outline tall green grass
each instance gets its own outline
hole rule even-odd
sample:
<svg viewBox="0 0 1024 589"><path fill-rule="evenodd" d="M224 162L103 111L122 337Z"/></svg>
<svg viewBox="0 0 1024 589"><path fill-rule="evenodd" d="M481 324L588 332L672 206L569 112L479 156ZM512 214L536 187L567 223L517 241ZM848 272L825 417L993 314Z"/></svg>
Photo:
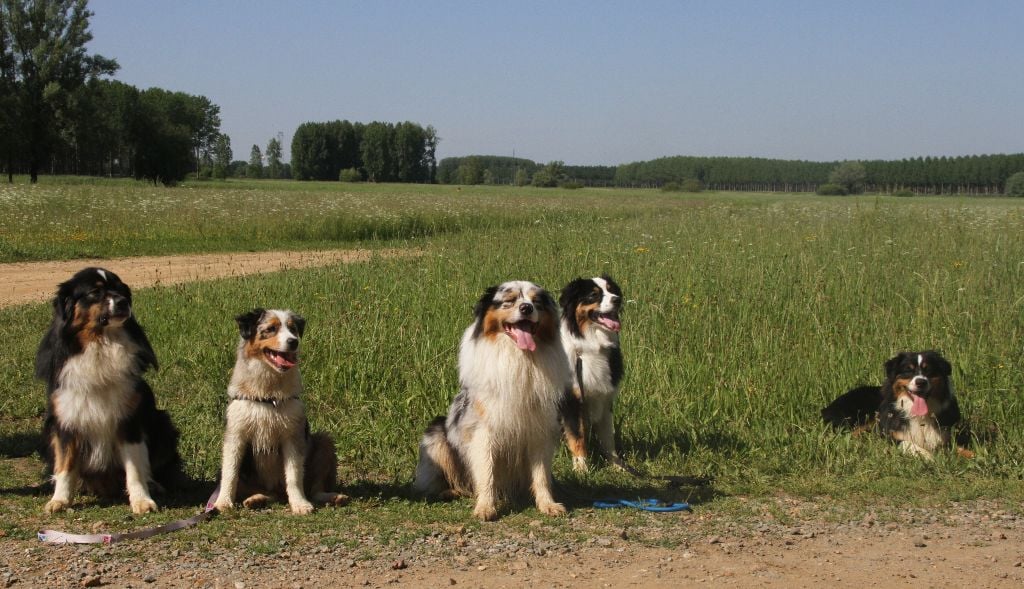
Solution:
<svg viewBox="0 0 1024 589"><path fill-rule="evenodd" d="M0 184L0 262L202 252L289 249L319 249L420 238L467 231L526 225L553 216L572 214L619 218L631 216L636 205L650 206L668 199L635 191L617 192L594 190L573 193L529 188L469 187L410 185L342 184L335 182L246 181L198 182L171 189L127 180L72 178L56 182Z"/></svg>
<svg viewBox="0 0 1024 589"><path fill-rule="evenodd" d="M182 453L192 474L211 480L216 475L227 382L237 336L232 316L256 306L293 308L309 319L302 364L308 408L314 427L334 433L345 478L407 483L411 478L419 434L431 417L444 412L457 389L456 357L458 338L471 318L471 306L486 286L514 278L534 280L554 291L573 277L609 272L622 285L626 298L622 336L627 372L616 414L624 455L654 472L709 475L719 493L885 498L926 502L989 496L1021 498L1024 346L1024 209L1004 201L786 197L761 200L721 195L695 200L595 193L583 200L496 190L476 195L483 224L432 235L423 256L139 290L135 308L156 349L162 367L149 380L183 432ZM880 382L883 362L898 350L940 349L951 360L964 414L984 436L972 461L944 453L931 463L903 455L880 439L833 433L820 424L819 408L854 384ZM42 385L31 380L32 355L49 317L45 304L0 311L9 335L0 356L0 376L6 384L0 400L0 420L8 434L33 430L43 406ZM421 194L405 214L387 193L372 191L363 196L398 214L417 215L433 198L444 207L454 196ZM556 475L586 487L622 481L607 469L582 478L572 475L564 451L556 461Z"/></svg>

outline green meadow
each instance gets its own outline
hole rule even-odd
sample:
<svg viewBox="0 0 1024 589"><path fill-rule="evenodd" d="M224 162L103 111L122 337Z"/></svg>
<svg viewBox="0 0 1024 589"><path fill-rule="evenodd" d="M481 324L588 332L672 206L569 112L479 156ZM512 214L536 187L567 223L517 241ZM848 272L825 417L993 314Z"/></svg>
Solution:
<svg viewBox="0 0 1024 589"><path fill-rule="evenodd" d="M319 512L300 525L243 513L219 521L260 521L272 539L337 525L387 531L400 543L440 522L471 522L471 503L427 504L408 495L419 437L429 419L444 412L457 389L456 344L484 287L509 279L530 279L555 292L571 278L608 272L622 285L626 300L622 336L627 371L615 416L625 458L651 473L710 477L710 486L672 490L628 477L600 463L590 475L574 475L564 448L555 457L558 490L574 511L569 515L611 528L639 515L589 510L588 501L607 496L650 496L691 500L696 509L715 514L742 512L742 501L792 495L830 505L942 505L955 500L998 499L1017 510L1024 489L1024 201L1009 199L850 197L722 193L675 195L643 190L513 188L251 182L200 183L169 190L131 182L66 181L0 187L0 260L12 261L191 252L360 247L409 247L424 255L137 290L134 309L162 365L147 378L182 432L181 453L190 473L207 493L217 475L228 377L237 340L233 316L257 306L292 308L309 320L301 364L312 427L335 435L343 486L357 499L351 507ZM832 432L821 424L818 410L852 385L881 382L883 361L900 350L940 349L952 362L961 407L977 436L972 461L944 452L932 463L904 455L880 439ZM42 464L32 454L44 404L44 385L32 379L33 352L49 320L48 304L34 304L0 310L7 333L0 354L0 488L15 489L41 482ZM11 537L28 538L40 524L81 530L97 519L129 529L143 524L125 520L126 505L98 506L86 498L72 515L42 518L45 492L0 494L0 503L15 515L0 525ZM521 526L541 516L529 506L498 525ZM139 519L153 524L193 513L184 506ZM215 534L226 523L180 534Z"/></svg>

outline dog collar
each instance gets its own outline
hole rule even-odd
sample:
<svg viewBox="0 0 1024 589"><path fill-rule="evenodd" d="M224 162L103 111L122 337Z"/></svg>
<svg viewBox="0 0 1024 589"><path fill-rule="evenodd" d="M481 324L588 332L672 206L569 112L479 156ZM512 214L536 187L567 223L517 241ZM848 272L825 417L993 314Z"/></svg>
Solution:
<svg viewBox="0 0 1024 589"><path fill-rule="evenodd" d="M240 396L233 397L236 400L242 400L261 403L269 404L276 407L285 402L298 398L298 394L284 399L272 398L263 398Z"/></svg>

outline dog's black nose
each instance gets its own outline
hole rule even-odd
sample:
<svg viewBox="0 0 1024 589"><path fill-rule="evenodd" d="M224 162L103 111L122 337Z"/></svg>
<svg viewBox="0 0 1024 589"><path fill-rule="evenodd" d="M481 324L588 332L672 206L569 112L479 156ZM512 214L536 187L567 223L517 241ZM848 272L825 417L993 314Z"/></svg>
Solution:
<svg viewBox="0 0 1024 589"><path fill-rule="evenodd" d="M295 350L298 346L298 339L296 338L287 338L286 343L288 350Z"/></svg>
<svg viewBox="0 0 1024 589"><path fill-rule="evenodd" d="M534 310L534 306L529 303L522 303L519 307L520 313L524 315L528 315L532 314Z"/></svg>
<svg viewBox="0 0 1024 589"><path fill-rule="evenodd" d="M928 379L924 377L919 376L914 378L914 383L915 387L919 389L923 389L928 387L929 383Z"/></svg>

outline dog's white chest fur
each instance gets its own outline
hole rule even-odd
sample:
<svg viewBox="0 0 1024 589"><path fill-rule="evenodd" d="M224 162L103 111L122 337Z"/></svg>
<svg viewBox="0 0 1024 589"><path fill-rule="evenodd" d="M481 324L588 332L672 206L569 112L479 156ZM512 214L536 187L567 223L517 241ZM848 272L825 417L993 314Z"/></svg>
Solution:
<svg viewBox="0 0 1024 589"><path fill-rule="evenodd" d="M582 338L574 336L563 328L562 338L568 357L569 365L575 377L582 376L581 380L586 400L586 408L592 420L609 404L613 402L619 389L613 382L612 367L609 356L604 350L609 347L618 346L618 337L596 328ZM581 375L576 375L577 359L582 360Z"/></svg>
<svg viewBox="0 0 1024 589"><path fill-rule="evenodd" d="M462 388L470 392L471 398L480 402L487 412L479 417L487 422L493 436L492 441L497 444L516 444L522 441L510 439L525 436L546 435L539 432L549 432L553 435L557 428L557 402L571 381L566 358L563 347L554 341L531 353L520 350L509 340L500 339L494 343L474 340L471 328L466 330L460 350L459 370Z"/></svg>
<svg viewBox="0 0 1024 589"><path fill-rule="evenodd" d="M942 446L949 444L949 433L948 429L940 427L932 412L926 415L916 416L911 414L911 401L905 397L901 397L896 404L897 409L904 415L908 423L901 442L901 447L906 451L912 454L921 454L929 456Z"/></svg>
<svg viewBox="0 0 1024 589"><path fill-rule="evenodd" d="M227 422L230 433L248 441L255 455L278 453L283 439L295 437L297 431L305 427L304 407L301 400L294 398L277 404L239 399L232 400L227 409Z"/></svg>
<svg viewBox="0 0 1024 589"><path fill-rule="evenodd" d="M59 385L53 394L53 404L60 408L57 412L62 427L76 432L90 443L91 453L87 461L89 469L101 470L111 464L115 459L117 426L134 408L131 403L139 370L136 359L138 346L119 330L88 345L84 350L66 361L59 375Z"/></svg>

